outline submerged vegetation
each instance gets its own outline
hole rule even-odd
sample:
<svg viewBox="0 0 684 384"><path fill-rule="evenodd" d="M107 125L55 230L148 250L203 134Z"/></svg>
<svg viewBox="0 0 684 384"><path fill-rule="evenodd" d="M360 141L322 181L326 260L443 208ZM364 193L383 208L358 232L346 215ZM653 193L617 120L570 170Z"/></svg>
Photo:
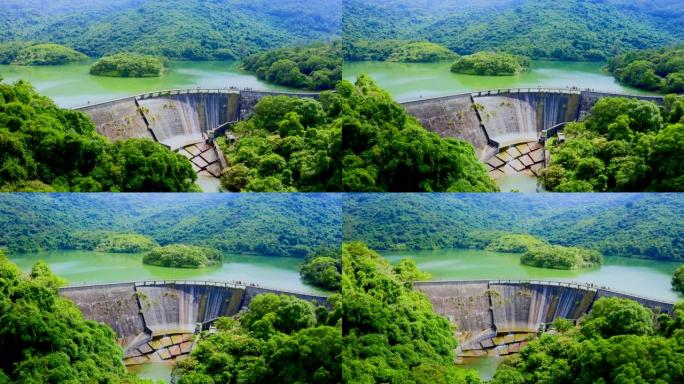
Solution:
<svg viewBox="0 0 684 384"><path fill-rule="evenodd" d="M60 65L87 60L89 57L68 47L56 44L37 44L17 42L0 43L0 64L23 65L29 66L34 65Z"/></svg>
<svg viewBox="0 0 684 384"><path fill-rule="evenodd" d="M675 306L673 317L666 314L656 314L634 301L617 298L601 298L593 304L591 312L575 327L559 327L560 334L544 334L537 340L531 342L518 354L506 360L498 369L491 383L500 384L574 383L578 384L601 383L611 384L624 383L676 383L684 381L684 373L680 367L684 357L684 307L682 303Z"/></svg>
<svg viewBox="0 0 684 384"><path fill-rule="evenodd" d="M29 275L23 274L16 265L12 264L0 250L0 345L4 356L0 363L0 383L82 383L91 382L126 383L131 384L140 382L136 378L127 374L123 362L123 351L116 341L116 335L111 328L93 321L86 320L73 302L58 295L58 287L64 283L60 278L53 274L45 263L39 262L34 265Z"/></svg>
<svg viewBox="0 0 684 384"><path fill-rule="evenodd" d="M101 58L90 67L90 75L110 77L131 77L135 78L154 77L159 77L163 75L166 64L164 58L146 55L126 53L125 52Z"/></svg>
<svg viewBox="0 0 684 384"><path fill-rule="evenodd" d="M681 150L684 146L684 96L667 95L662 108L650 101L622 98L603 98L597 102L586 119L578 123L569 124L565 129L566 143L560 144L550 143L551 166L544 170L541 179L547 190L558 192L585 192L684 191L684 154Z"/></svg>
<svg viewBox="0 0 684 384"><path fill-rule="evenodd" d="M684 93L684 44L676 47L629 52L610 59L608 63L608 69L620 82L639 88L667 93Z"/></svg>
<svg viewBox="0 0 684 384"><path fill-rule="evenodd" d="M414 261L406 259L393 268L385 259L361 243L343 244L342 252L343 266L343 357L342 370L345 383L354 384L377 383L415 383L480 384L477 373L457 367L454 363L454 351L457 345L452 328L447 319L435 313L427 297L410 286L412 282L427 277L418 270Z"/></svg>
<svg viewBox="0 0 684 384"><path fill-rule="evenodd" d="M217 250L205 247L194 246L182 244L173 244L166 246L155 248L148 252L143 258L143 263L151 265L175 268L191 268L196 269L216 265L221 263L223 257L221 253Z"/></svg>
<svg viewBox="0 0 684 384"><path fill-rule="evenodd" d="M459 56L441 45L425 41L393 40L380 40L376 41L364 40L349 41L345 40L344 45L344 58L348 61L380 61L417 63L422 62L435 62L445 60L453 60Z"/></svg>
<svg viewBox="0 0 684 384"><path fill-rule="evenodd" d="M204 334L189 358L179 362L173 374L178 384L219 384L302 383L341 384L342 342L341 304L339 296L329 299L331 310L288 295L260 294L252 300L247 310L235 319L221 318L216 321L216 332Z"/></svg>
<svg viewBox="0 0 684 384"><path fill-rule="evenodd" d="M343 80L336 92L342 97L343 104L335 107L337 124L342 127L344 139L342 152L343 190L351 192L427 192L438 191L461 192L490 192L498 189L476 157L473 146L464 140L441 137L424 129L416 119L408 114L388 93L378 87L370 77L362 74L354 85Z"/></svg>
<svg viewBox="0 0 684 384"><path fill-rule="evenodd" d="M170 191L174 192L193 191L197 189L194 183L197 177L188 160L181 155L170 151L161 144L145 139L132 139L111 143L104 137L98 134L92 121L83 113L59 108L49 99L40 95L26 82L20 81L12 85L0 84L0 190L8 192L15 191L34 191L43 192L60 191L84 192L115 191L120 192L141 191Z"/></svg>
<svg viewBox="0 0 684 384"><path fill-rule="evenodd" d="M333 89L342 77L342 57L340 41L329 44L315 44L304 47L282 48L253 55L244 59L242 63L243 68L256 73L258 78L277 84L297 88L312 90L320 90Z"/></svg>
<svg viewBox="0 0 684 384"><path fill-rule="evenodd" d="M530 65L530 61L527 57L511 55L511 54L492 52L478 52L471 55L463 56L458 59L451 67L451 72L465 74L491 76L512 76L520 74L528 70Z"/></svg>

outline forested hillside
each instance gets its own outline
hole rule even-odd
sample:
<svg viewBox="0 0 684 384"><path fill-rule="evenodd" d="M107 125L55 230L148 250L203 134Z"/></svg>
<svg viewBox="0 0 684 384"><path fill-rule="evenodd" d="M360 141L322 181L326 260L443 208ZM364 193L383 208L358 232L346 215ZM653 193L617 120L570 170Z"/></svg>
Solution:
<svg viewBox="0 0 684 384"><path fill-rule="evenodd" d="M6 248L11 252L74 248L82 245L82 231L94 232L101 231L104 236L113 232L143 234L163 245L181 243L211 247L226 251L240 253L255 253L263 255L303 257L322 248L340 247L341 217L339 197L332 195L298 195L294 194L254 195L219 195L209 194L175 195L159 194L105 195L95 194L91 195L47 194L42 195L6 194L0 201L0 248Z"/></svg>
<svg viewBox="0 0 684 384"><path fill-rule="evenodd" d="M305 2L290 0L274 2L263 0L128 0L123 1L41 0L35 1L5 0L0 13L0 42L15 41L30 41L58 43L75 49L93 58L123 51L129 51L160 56L198 60L223 59L236 59L269 49L285 46L299 45L318 40L326 41L340 35L341 2L334 0L314 0Z"/></svg>
<svg viewBox="0 0 684 384"><path fill-rule="evenodd" d="M554 244L595 249L606 255L676 260L684 260L684 199L675 194L603 194L601 196L578 194L530 195L513 194L477 195L428 194L418 195L378 195L362 194L344 196L343 238L347 241L365 241L372 249L484 248L503 233L531 234Z"/></svg>
<svg viewBox="0 0 684 384"><path fill-rule="evenodd" d="M413 1L404 0L384 1L351 0L347 2L344 11L344 36L350 40L422 39L441 44L460 54L470 54L480 51L502 51L534 58L547 58L567 60L603 60L625 51L670 45L684 38L684 6L679 2L665 0L654 7L650 6L652 2L630 2L630 6L626 6L625 1L539 0L495 0L455 2L445 2L433 0Z"/></svg>

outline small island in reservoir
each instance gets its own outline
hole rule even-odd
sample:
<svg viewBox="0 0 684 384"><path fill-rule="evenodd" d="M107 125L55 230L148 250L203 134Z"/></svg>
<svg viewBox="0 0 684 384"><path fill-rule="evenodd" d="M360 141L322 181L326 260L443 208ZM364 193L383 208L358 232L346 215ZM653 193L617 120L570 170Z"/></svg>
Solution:
<svg viewBox="0 0 684 384"><path fill-rule="evenodd" d="M463 74L487 76L513 76L518 75L528 70L530 66L530 62L529 58L505 53L491 52L478 52L471 55L463 56L454 62L451 68L451 72Z"/></svg>
<svg viewBox="0 0 684 384"><path fill-rule="evenodd" d="M143 263L145 264L165 267L178 268L198 269L220 264L222 261L222 254L215 249L181 244L174 244L156 248L147 253L143 258Z"/></svg>
<svg viewBox="0 0 684 384"><path fill-rule="evenodd" d="M113 55L103 57L93 64L90 70L90 75L109 77L128 77L132 78L161 77L164 73L166 65L165 59L161 57L137 54L125 53L120 53Z"/></svg>
<svg viewBox="0 0 684 384"><path fill-rule="evenodd" d="M591 268L602 264L603 258L600 252L578 247L569 247L550 244L531 235L523 234L507 234L495 239L485 248L490 251L522 254L520 260L521 264L541 268L571 270L578 269Z"/></svg>

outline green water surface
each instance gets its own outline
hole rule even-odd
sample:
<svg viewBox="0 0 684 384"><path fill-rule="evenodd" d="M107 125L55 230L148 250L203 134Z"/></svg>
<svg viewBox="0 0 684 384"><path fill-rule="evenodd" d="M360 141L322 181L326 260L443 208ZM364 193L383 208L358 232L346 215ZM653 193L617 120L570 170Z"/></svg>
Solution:
<svg viewBox="0 0 684 384"><path fill-rule="evenodd" d="M186 61L172 61L169 68L161 78L118 78L94 76L89 74L90 63L83 63L58 66L24 66L0 65L0 77L4 78L4 82L12 82L21 79L31 82L38 91L51 98L60 106L66 108L73 108L153 91L173 89L220 89L232 87L266 90L292 90L290 89L261 81L252 74L240 69L238 61L210 61L206 62Z"/></svg>
<svg viewBox="0 0 684 384"><path fill-rule="evenodd" d="M581 270L560 270L539 268L521 265L519 261L520 255L469 249L451 249L451 250L386 252L382 254L393 263L407 257L415 259L420 269L431 274L433 280L487 280L506 279L537 280L588 283L648 298L673 302L684 299L684 296L672 290L670 282L673 272L681 263L611 256L605 257L603 265L597 268Z"/></svg>
<svg viewBox="0 0 684 384"><path fill-rule="evenodd" d="M69 285L82 284L96 284L122 282L133 282L149 280L200 280L223 281L239 281L245 283L253 283L263 287L314 294L325 292L301 281L298 271L298 267L302 260L293 258L225 254L223 265L201 269L189 269L167 268L142 264L143 254L119 254L88 251L77 251L59 250L44 252L15 255L9 256L22 270L29 271L35 262L42 260L49 264L53 272L67 280Z"/></svg>
<svg viewBox="0 0 684 384"><path fill-rule="evenodd" d="M343 73L345 79L353 81L361 74L368 74L374 78L377 83L399 101L433 97L477 90L537 87L559 88L576 87L580 89L593 89L610 92L633 94L648 94L648 92L619 84L611 75L603 71L604 63L549 61L533 61L530 70L518 76L481 76L450 73L451 62L421 63L361 62L348 62L344 64Z"/></svg>

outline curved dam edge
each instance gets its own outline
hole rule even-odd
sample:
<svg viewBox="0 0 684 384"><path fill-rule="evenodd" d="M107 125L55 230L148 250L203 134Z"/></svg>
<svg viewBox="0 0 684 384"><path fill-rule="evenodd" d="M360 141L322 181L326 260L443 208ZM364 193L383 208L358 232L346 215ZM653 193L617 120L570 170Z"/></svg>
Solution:
<svg viewBox="0 0 684 384"><path fill-rule="evenodd" d="M414 288L426 294L435 312L447 318L450 323L455 326L455 335L459 340L458 356L478 356L490 354L494 349L505 350L505 354L514 353L525 344L527 336L538 333L559 318L563 318L576 321L590 312L595 301L602 297L615 297L633 300L658 313L673 313L674 303L656 300L594 286L559 282L529 280L475 280L471 281L431 281L414 283ZM480 352L469 354L470 350Z"/></svg>
<svg viewBox="0 0 684 384"><path fill-rule="evenodd" d="M479 158L484 162L496 155L503 148L520 143L539 140L543 132L557 126L582 119L601 98L610 97L623 97L651 101L662 105L663 96L632 95L565 88L515 88L467 92L439 97L414 100L398 101L408 113L417 118L425 128L444 137L460 138L469 142L473 145Z"/></svg>
<svg viewBox="0 0 684 384"><path fill-rule="evenodd" d="M127 364L138 364L146 362L172 359L189 353L192 343L190 336L200 327L206 330L218 317L232 317L246 309L257 294L269 293L289 295L327 307L327 296L288 291L254 286L229 283L204 281L145 281L141 282L118 283L64 287L59 290L60 295L73 301L83 314L84 318L108 325L116 332L118 343L124 347Z"/></svg>

